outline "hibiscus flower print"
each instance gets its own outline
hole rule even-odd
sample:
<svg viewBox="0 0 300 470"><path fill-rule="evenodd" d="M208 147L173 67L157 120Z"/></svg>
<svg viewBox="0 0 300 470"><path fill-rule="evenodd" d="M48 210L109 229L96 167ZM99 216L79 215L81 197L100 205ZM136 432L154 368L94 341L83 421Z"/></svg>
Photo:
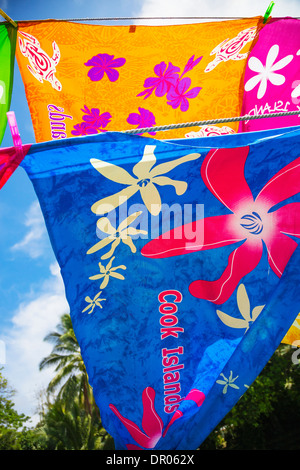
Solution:
<svg viewBox="0 0 300 470"><path fill-rule="evenodd" d="M195 87L189 90L191 83L191 79L184 76L195 67L198 65L202 58L202 56L197 58L193 55L188 60L181 75L180 75L180 68L169 62L168 67L164 61L154 67L154 71L157 77L150 77L145 80L144 84L145 90L136 96L144 96L144 100L148 98L155 92L155 96L162 97L166 95L167 99L167 104L171 106L174 109L180 108L180 110L184 112L188 110L189 106L189 99L197 97L202 87Z"/></svg>
<svg viewBox="0 0 300 470"><path fill-rule="evenodd" d="M73 129L71 132L72 135L76 136L80 136L97 134L97 128L89 126L87 123L83 122L75 125L74 125Z"/></svg>
<svg viewBox="0 0 300 470"><path fill-rule="evenodd" d="M201 89L200 87L196 87L189 90L191 83L191 79L188 77L186 77L180 80L179 80L175 87L171 88L167 95L168 104L174 109L176 109L179 107L182 112L186 112L189 107L189 99L197 97Z"/></svg>
<svg viewBox="0 0 300 470"><path fill-rule="evenodd" d="M146 109L140 107L138 108L139 112L140 113L132 113L128 116L127 121L128 123L133 125L137 125L137 128L146 128L154 126L156 123L154 114L150 111ZM156 135L156 132L149 132L150 135Z"/></svg>
<svg viewBox="0 0 300 470"><path fill-rule="evenodd" d="M91 110L85 105L83 109L82 110L85 114L82 118L85 123L91 127L95 127L96 129L105 128L108 124L110 121L112 117L110 113L109 112L105 112L101 114L100 115L100 110L97 108L91 108Z"/></svg>
<svg viewBox="0 0 300 470"><path fill-rule="evenodd" d="M119 76L119 71L114 69L123 66L126 62L126 58L120 58L114 59L114 55L110 55L106 53L101 53L103 54L98 54L87 61L84 65L93 67L88 72L89 78L93 81L101 81L105 74L106 74L110 82L114 82L118 80Z"/></svg>
<svg viewBox="0 0 300 470"><path fill-rule="evenodd" d="M105 112L101 114L99 108L91 108L91 111L86 105L81 110L84 114L82 118L83 122L76 124L71 132L72 135L77 136L90 135L99 133L104 131L104 128L108 125L111 120L112 116L109 112Z"/></svg>
<svg viewBox="0 0 300 470"><path fill-rule="evenodd" d="M138 94L137 96L144 96L144 99L148 98L155 90L156 97L161 97L165 95L169 90L172 85L175 85L178 80L180 69L181 68L174 66L170 61L167 68L166 62L162 62L154 67L154 71L157 77L150 77L146 79L144 83L144 87L148 89Z"/></svg>
<svg viewBox="0 0 300 470"><path fill-rule="evenodd" d="M246 92L253 90L258 84L259 86L257 92L257 99L261 99L265 94L267 90L268 81L273 85L277 86L282 85L285 81L285 76L277 72L282 69L292 61L294 55L289 55L276 62L279 52L279 46L275 44L270 49L267 56L265 65L256 57L251 57L249 60L248 65L251 70L257 73L257 75L255 75L246 82L245 87Z"/></svg>
<svg viewBox="0 0 300 470"><path fill-rule="evenodd" d="M298 243L289 236L300 237L300 202L294 202L281 206L277 210L273 209L276 205L299 193L300 163L300 157L290 163L283 168L269 180L254 199L244 175L244 169L248 154L250 148L220 149L210 151L203 162L201 169L201 175L204 183L209 190L231 213L208 217L174 229L147 243L142 250L144 257L161 258L186 254L193 252L208 250L226 246L240 242L239 246L233 250L229 256L228 264L219 279L213 281L205 280L196 280L190 284L189 291L195 297L208 300L216 304L220 304L227 301L232 294L242 278L255 269L259 263L265 246L267 250L269 267L280 278ZM195 233L204 233L204 239L200 244Z"/></svg>

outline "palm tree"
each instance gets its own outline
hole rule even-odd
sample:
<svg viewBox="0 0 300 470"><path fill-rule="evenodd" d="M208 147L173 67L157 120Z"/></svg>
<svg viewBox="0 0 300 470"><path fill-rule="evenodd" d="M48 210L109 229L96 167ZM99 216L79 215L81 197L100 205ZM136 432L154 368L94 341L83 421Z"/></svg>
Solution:
<svg viewBox="0 0 300 470"><path fill-rule="evenodd" d="M48 405L48 411L44 417L43 424L39 432L45 437L47 444L48 450L99 450L111 447L113 443L111 438L93 417L85 412L81 405L78 396L75 399L66 401L58 398L54 403Z"/></svg>
<svg viewBox="0 0 300 470"><path fill-rule="evenodd" d="M43 340L53 344L54 346L51 353L40 362L39 369L42 370L48 367L55 367L56 374L47 387L47 391L50 393L56 392L59 387L58 398L61 399L68 397L71 389L77 388L79 398L82 402L86 413L91 416L96 410L100 419L98 407L96 406L92 390L89 384L87 372L82 358L80 348L74 332L70 314L63 314L61 317L61 323L57 325L57 331L50 332Z"/></svg>
<svg viewBox="0 0 300 470"><path fill-rule="evenodd" d="M107 449L114 449L113 439L102 426L99 410L95 402L92 390L89 384L87 372L82 358L80 348L73 329L70 314L63 314L60 322L57 326L57 330L48 334L44 339L54 345L50 354L42 360L39 366L41 370L54 365L56 374L50 382L47 388L47 400L41 416L40 429L41 435L46 441L49 449L86 450ZM57 392L52 403L50 394Z"/></svg>

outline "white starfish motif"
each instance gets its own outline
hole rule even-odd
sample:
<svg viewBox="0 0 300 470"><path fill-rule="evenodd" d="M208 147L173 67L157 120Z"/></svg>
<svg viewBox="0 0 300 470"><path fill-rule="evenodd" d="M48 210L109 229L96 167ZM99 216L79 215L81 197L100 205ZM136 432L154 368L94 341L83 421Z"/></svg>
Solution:
<svg viewBox="0 0 300 470"><path fill-rule="evenodd" d="M262 63L257 57L251 57L248 64L249 68L258 74L250 78L245 85L245 92L251 91L260 83L257 94L257 98L260 99L264 96L267 89L268 81L277 86L282 85L285 81L285 76L276 72L280 70L290 63L294 56L293 55L289 55L280 60L276 62L277 57L279 53L279 47L276 43L270 49L267 56L265 67Z"/></svg>

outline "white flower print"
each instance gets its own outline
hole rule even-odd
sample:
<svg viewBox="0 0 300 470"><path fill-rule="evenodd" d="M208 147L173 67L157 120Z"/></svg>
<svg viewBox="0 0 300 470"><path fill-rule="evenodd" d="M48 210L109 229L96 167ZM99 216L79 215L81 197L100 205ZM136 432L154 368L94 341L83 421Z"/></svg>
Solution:
<svg viewBox="0 0 300 470"><path fill-rule="evenodd" d="M94 280L104 279L103 280L100 286L100 289L104 289L107 285L111 276L118 279L123 280L125 279L123 275L117 272L118 269L122 269L125 270L127 266L121 265L114 267L112 267L112 263L116 257L112 257L108 263L106 267L101 264L101 262L97 263L99 264L100 274L99 274L94 275L88 278Z"/></svg>
<svg viewBox="0 0 300 470"><path fill-rule="evenodd" d="M259 86L257 94L257 98L260 99L265 95L267 88L268 81L277 86L282 85L285 81L285 76L276 72L284 67L290 63L293 58L293 55L289 55L283 58L276 63L277 58L279 53L279 47L276 43L270 49L267 56L265 67L262 63L257 57L251 57L249 60L248 65L251 70L257 73L257 75L255 75L246 82L245 87L246 92L253 90L259 83Z"/></svg>
<svg viewBox="0 0 300 470"><path fill-rule="evenodd" d="M106 233L108 237L103 238L87 251L87 254L92 254L106 246L111 243L111 248L109 252L101 256L101 259L108 259L113 255L116 248L121 242L130 247L132 253L136 253L136 248L133 243L131 236L142 234L148 234L145 230L138 229L130 226L137 218L143 212L139 211L130 215L125 219L121 222L118 228L113 227L110 221L107 217L103 217L98 220L97 225L98 229L102 232Z"/></svg>
<svg viewBox="0 0 300 470"><path fill-rule="evenodd" d="M291 94L292 98L296 98L300 97L300 83L298 82L297 86L294 88ZM300 49L299 49L296 54L298 57L300 54Z"/></svg>
<svg viewBox="0 0 300 470"><path fill-rule="evenodd" d="M198 153L189 154L179 158L156 165L157 161L154 152L156 146L150 145L145 145L144 154L141 160L135 164L132 171L134 176L127 172L124 168L108 162L93 158L90 161L94 168L104 177L114 182L125 185L123 189L117 193L106 197L94 203L91 208L92 212L102 215L111 211L129 199L130 197L139 192L147 208L152 215L158 215L161 210L161 198L157 186L173 185L178 196L184 194L188 186L186 182L174 180L164 175L183 163L198 159L201 155Z"/></svg>
<svg viewBox="0 0 300 470"><path fill-rule="evenodd" d="M251 311L249 298L245 288L244 284L240 284L237 291L237 302L239 311L243 318L238 318L232 317L225 313L219 310L216 311L218 316L224 324L230 327L235 328L245 328L245 334L252 324L257 318L261 312L264 307L264 305L257 306L253 308L252 313Z"/></svg>
<svg viewBox="0 0 300 470"><path fill-rule="evenodd" d="M101 304L101 302L107 300L103 298L99 298L100 294L101 296L102 291L101 291L92 299L88 296L85 297L85 301L88 303L88 307L87 305L82 312L87 312L85 311L91 310L87 313L91 314L96 306L100 307L101 309L103 308Z"/></svg>
<svg viewBox="0 0 300 470"><path fill-rule="evenodd" d="M223 394L226 394L228 390L228 387L231 387L235 389L239 389L239 387L234 383L235 381L239 376L236 376L234 379L233 376L233 371L230 371L230 374L228 378L227 379L223 373L220 373L220 375L225 379L223 380L218 380L215 382L221 385L224 385L223 392Z"/></svg>

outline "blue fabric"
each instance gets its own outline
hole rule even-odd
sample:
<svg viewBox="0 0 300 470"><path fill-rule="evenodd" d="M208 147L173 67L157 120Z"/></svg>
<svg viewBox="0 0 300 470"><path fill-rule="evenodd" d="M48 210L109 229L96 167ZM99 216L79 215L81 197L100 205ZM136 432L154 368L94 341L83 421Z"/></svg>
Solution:
<svg viewBox="0 0 300 470"><path fill-rule="evenodd" d="M110 133L33 145L21 164L31 179L42 209L52 246L61 269L73 324L104 426L114 438L117 449L191 450L198 447L253 382L273 353L298 313L300 307L298 228L299 183L297 158L300 154L300 127L296 128L207 138L165 141L119 133ZM259 199L263 187L275 204L268 212L285 215L277 218L278 238L263 237L266 228L254 209L241 220L237 231L248 230L250 245L245 245L245 237L229 242L220 236L214 248L205 237L215 238L233 211L226 197L238 205L234 181L244 189L249 187L254 199ZM162 234L175 235L174 229L204 218L209 223L217 223L215 231L204 224L204 245L192 243L191 250L180 240L162 239ZM249 254L257 240L256 236L260 237L261 254L254 266L246 264L255 257L244 255L237 265L231 256L241 247L249 246ZM112 197L120 192L124 202L106 213L100 201L116 202ZM229 268L230 281L224 280L216 302L210 298L211 291L218 288L217 282ZM245 166L239 163L232 178L228 171L234 159L244 158ZM175 216L164 221L165 208L177 209ZM149 197L159 205L149 213ZM143 164L135 167L142 159L146 148L150 156L144 157ZM139 182L134 185L129 183L128 174ZM154 168L174 161L173 166L161 166L155 174ZM283 243L282 251L276 247L282 236ZM120 166L126 173L103 163ZM219 158L220 166L212 163L214 157ZM288 218L289 230L281 226ZM162 176L172 180L154 179ZM210 167L214 172L210 180Z"/></svg>

